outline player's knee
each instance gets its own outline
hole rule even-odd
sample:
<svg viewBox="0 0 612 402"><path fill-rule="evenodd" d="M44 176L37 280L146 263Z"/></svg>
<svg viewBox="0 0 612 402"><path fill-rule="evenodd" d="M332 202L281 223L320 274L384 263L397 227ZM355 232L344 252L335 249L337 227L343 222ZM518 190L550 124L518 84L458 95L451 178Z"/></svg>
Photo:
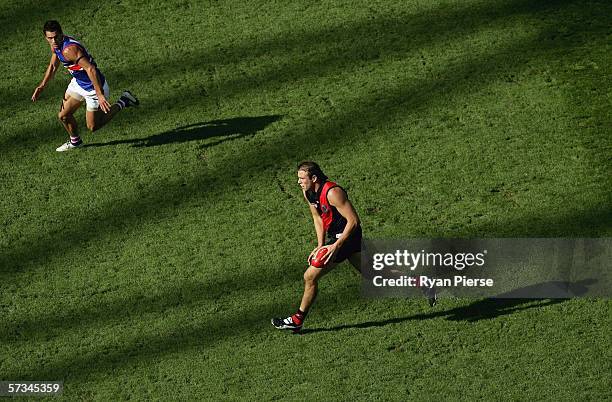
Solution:
<svg viewBox="0 0 612 402"><path fill-rule="evenodd" d="M303 279L304 277L304 283L307 285L315 285L317 281L317 279L315 273L309 270L307 270L304 274Z"/></svg>
<svg viewBox="0 0 612 402"><path fill-rule="evenodd" d="M59 112L57 116L60 121L63 122L67 122L69 118L69 115L63 112Z"/></svg>

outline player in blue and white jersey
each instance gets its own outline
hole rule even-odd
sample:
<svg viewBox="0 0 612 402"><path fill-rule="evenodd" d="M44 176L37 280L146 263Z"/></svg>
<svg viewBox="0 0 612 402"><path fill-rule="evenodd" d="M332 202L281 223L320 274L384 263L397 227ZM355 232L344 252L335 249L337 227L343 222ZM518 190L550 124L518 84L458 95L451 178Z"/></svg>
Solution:
<svg viewBox="0 0 612 402"><path fill-rule="evenodd" d="M98 68L93 58L87 51L83 45L68 35L64 35L61 26L57 21L51 20L44 24L43 31L45 38L51 47L52 53L49 65L40 84L36 88L32 96L32 101L36 101L42 91L54 76L60 63L66 68L72 77L64 96L58 117L70 136L70 140L56 149L60 152L82 147L82 141L78 133L78 127L74 114L84 101L87 105L86 120L88 129L92 132L97 130L106 124L123 108L138 105L140 101L129 91L125 91L114 105L109 104L110 90L105 78Z"/></svg>

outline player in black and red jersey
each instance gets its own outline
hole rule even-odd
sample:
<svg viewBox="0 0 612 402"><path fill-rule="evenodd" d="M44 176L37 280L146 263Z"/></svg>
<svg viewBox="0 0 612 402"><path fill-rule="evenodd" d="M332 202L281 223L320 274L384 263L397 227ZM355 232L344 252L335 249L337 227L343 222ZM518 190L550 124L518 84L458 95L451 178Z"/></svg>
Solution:
<svg viewBox="0 0 612 402"><path fill-rule="evenodd" d="M308 312L317 295L318 285L318 280L340 262L347 260L359 271L362 233L359 218L344 189L328 179L316 162L303 162L298 167L298 183L302 189L304 196L310 207L317 237L317 246L309 256L308 261L323 247L327 248L327 253L324 258L324 268L318 268L310 264L304 274L304 291L300 307L296 313L289 317L272 319L272 324L279 329L288 329L299 331Z"/></svg>
<svg viewBox="0 0 612 402"><path fill-rule="evenodd" d="M278 329L288 329L297 332L301 330L305 318L317 295L319 279L338 264L346 260L361 273L361 249L362 231L359 218L344 189L328 179L317 163L309 161L301 163L298 167L298 183L302 189L304 197L309 204L313 219L317 238L317 246L311 253L308 259L309 265L304 274L304 291L300 306L296 313L286 318L272 318L272 325ZM322 269L311 264L311 259L323 246L327 249ZM431 306L435 305L437 298L435 289L423 290Z"/></svg>

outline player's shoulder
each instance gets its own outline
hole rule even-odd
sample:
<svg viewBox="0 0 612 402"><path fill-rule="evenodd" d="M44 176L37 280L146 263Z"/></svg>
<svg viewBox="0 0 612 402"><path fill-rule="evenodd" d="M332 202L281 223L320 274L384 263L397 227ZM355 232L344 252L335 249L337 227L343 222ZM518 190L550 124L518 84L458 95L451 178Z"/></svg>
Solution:
<svg viewBox="0 0 612 402"><path fill-rule="evenodd" d="M74 38L70 36L66 36L64 40L63 48L62 50L63 52L68 51L83 50L85 48L84 47L79 41Z"/></svg>
<svg viewBox="0 0 612 402"><path fill-rule="evenodd" d="M328 189L327 194L327 200L333 203L335 201L339 202L343 201L347 199L347 195L346 190L339 185L334 183L334 185Z"/></svg>
<svg viewBox="0 0 612 402"><path fill-rule="evenodd" d="M346 191L341 185L336 182L329 180L324 184L327 186L327 192L329 193L338 192L342 192L346 193Z"/></svg>
<svg viewBox="0 0 612 402"><path fill-rule="evenodd" d="M70 44L66 46L62 49L62 54L65 58L69 60L74 59L79 55L83 53L83 47L76 43L74 44Z"/></svg>

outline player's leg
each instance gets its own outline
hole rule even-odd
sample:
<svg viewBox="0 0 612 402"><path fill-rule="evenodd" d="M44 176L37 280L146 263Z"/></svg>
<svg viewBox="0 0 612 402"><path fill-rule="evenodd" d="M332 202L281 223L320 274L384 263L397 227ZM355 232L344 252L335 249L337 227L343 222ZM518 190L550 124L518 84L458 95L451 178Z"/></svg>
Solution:
<svg viewBox="0 0 612 402"><path fill-rule="evenodd" d="M338 264L331 263L323 268L318 268L310 265L305 272L303 277L304 279L304 291L299 310L301 310L305 316L314 302L315 299L318 293L318 282L322 277L333 269Z"/></svg>
<svg viewBox="0 0 612 402"><path fill-rule="evenodd" d="M350 264L363 276L363 272L361 266L361 251L358 251L353 253L347 258Z"/></svg>
<svg viewBox="0 0 612 402"><path fill-rule="evenodd" d="M79 95L69 90L67 90L65 94L58 114L58 118L68 133L70 137L69 141L68 141L56 149L57 151L61 152L72 149L77 148L83 144L78 133L78 126L74 114L81 105L84 99Z"/></svg>
<svg viewBox="0 0 612 402"><path fill-rule="evenodd" d="M101 128L109 122L122 110L127 107L135 106L139 105L139 100L129 91L124 91L122 95L116 103L112 105L110 111L107 113L103 112L100 108L97 96L95 93L89 95L85 97L87 105L86 121L88 129L93 132ZM103 88L105 97L110 98L110 90L107 82L106 81Z"/></svg>
<svg viewBox="0 0 612 402"><path fill-rule="evenodd" d="M423 294L427 299L430 306L432 307L436 305L438 298L437 289L434 287L421 287L419 284L419 288ZM362 276L366 279L373 279L370 277L365 275L370 275L361 269L361 251L351 254L348 259L352 266L358 270ZM401 271L392 269L388 271L386 275L390 277L398 279L402 277L405 273Z"/></svg>
<svg viewBox="0 0 612 402"><path fill-rule="evenodd" d="M340 262L346 260L363 276L363 272L361 266L362 234L362 230L360 226L358 226L353 234L349 237L345 243L340 249L337 254L335 261Z"/></svg>
<svg viewBox="0 0 612 402"><path fill-rule="evenodd" d="M361 229L359 226L353 235L336 251L332 261L323 268L318 268L310 265L304 273L304 291L301 302L300 307L296 313L291 316L284 319L274 318L271 323L278 329L291 329L297 332L302 328L303 322L318 293L318 282L320 278L329 272L336 266L348 258L353 254L361 250ZM331 236L327 245L333 243L337 240L337 236Z"/></svg>
<svg viewBox="0 0 612 402"><path fill-rule="evenodd" d="M78 109L81 105L82 101L77 98L71 96L67 93L65 93L62 102L59 113L58 114L58 118L70 136L78 136L78 129L76 120L74 114Z"/></svg>
<svg viewBox="0 0 612 402"><path fill-rule="evenodd" d="M96 131L101 128L109 122L121 109L116 103L111 106L110 112L106 113L101 110L87 110L86 115L86 121L88 130L92 132Z"/></svg>
<svg viewBox="0 0 612 402"><path fill-rule="evenodd" d="M314 302L318 293L318 280L333 269L338 264L334 263L330 263L324 267L326 268L318 268L313 266L309 266L304 273L304 290L300 306L296 313L286 318L272 318L272 325L278 329L289 329L297 332L301 330L303 323L310 308Z"/></svg>

